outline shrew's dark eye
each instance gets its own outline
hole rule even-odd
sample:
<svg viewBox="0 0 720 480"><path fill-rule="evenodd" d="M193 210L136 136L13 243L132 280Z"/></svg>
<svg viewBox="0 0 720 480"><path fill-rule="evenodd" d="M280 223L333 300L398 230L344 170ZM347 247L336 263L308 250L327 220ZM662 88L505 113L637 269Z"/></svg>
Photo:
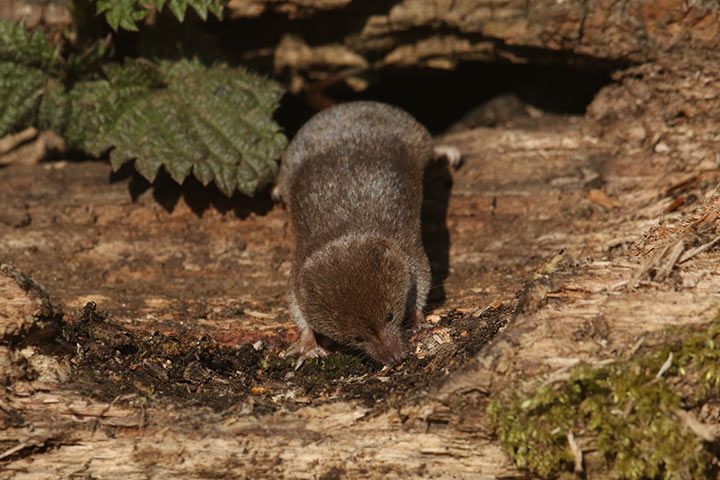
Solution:
<svg viewBox="0 0 720 480"><path fill-rule="evenodd" d="M364 342L364 338L361 336L356 336L352 338L352 341L359 344Z"/></svg>
<svg viewBox="0 0 720 480"><path fill-rule="evenodd" d="M385 317L385 321L388 323L391 323L394 319L394 315L392 312L388 312Z"/></svg>

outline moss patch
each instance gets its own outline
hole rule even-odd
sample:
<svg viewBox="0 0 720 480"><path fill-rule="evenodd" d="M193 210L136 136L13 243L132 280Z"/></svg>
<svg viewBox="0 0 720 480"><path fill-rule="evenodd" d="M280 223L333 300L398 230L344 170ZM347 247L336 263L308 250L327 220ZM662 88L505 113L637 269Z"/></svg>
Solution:
<svg viewBox="0 0 720 480"><path fill-rule="evenodd" d="M697 415L703 405L718 405L720 401L720 317L702 331L686 332L676 329L663 334L656 345L636 354L633 358L598 367L579 366L571 370L567 379L528 393L514 393L493 400L488 407L489 416L500 442L518 466L547 479L567 475L574 470L575 458L569 446L568 434L572 433L584 455L584 471L588 478L649 479L695 479L714 478L718 471L719 438L708 442L692 431L681 417L685 410ZM709 419L708 423L717 423L717 419Z"/></svg>

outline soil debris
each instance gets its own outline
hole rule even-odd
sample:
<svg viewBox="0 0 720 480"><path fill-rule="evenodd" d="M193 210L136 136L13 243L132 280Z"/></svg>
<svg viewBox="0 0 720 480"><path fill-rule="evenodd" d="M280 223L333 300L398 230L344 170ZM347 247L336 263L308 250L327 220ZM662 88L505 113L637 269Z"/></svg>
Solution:
<svg viewBox="0 0 720 480"><path fill-rule="evenodd" d="M91 302L86 305L78 319L63 326L62 333L63 341L73 344L73 379L68 386L103 401L134 395L184 406L194 405L208 407L216 411L224 410L252 395L254 408L257 413L272 411L281 406L293 409L305 404L336 400L359 400L368 405L376 406L408 399L414 394L423 392L461 365L491 339L510 319L514 309L504 304L494 305L475 315L452 311L430 328L417 332L415 341L419 350L437 342L431 354L412 356L396 369L388 370L351 352L337 351L322 359L307 362L300 371L294 371L294 360L281 356L282 348L273 347L257 350L251 342L232 347L221 345L207 335L193 340L155 332L147 334L133 332L113 322Z"/></svg>

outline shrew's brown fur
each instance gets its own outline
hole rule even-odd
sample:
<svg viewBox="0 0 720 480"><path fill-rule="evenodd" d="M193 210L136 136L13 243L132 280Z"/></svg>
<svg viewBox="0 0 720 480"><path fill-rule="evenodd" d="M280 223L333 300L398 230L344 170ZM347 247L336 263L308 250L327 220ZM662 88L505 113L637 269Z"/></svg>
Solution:
<svg viewBox="0 0 720 480"><path fill-rule="evenodd" d="M432 155L430 136L425 128L402 110L377 102L354 102L333 107L317 115L304 126L290 144L284 156L278 186L279 193L288 203L297 243L291 281L291 311L306 340L311 338L312 332L319 332L342 344L361 349L377 361L392 365L399 363L409 350L402 326L407 317L414 316L424 307L430 284L430 268L421 241L420 219L423 169ZM301 354L315 345L313 339L300 347Z"/></svg>

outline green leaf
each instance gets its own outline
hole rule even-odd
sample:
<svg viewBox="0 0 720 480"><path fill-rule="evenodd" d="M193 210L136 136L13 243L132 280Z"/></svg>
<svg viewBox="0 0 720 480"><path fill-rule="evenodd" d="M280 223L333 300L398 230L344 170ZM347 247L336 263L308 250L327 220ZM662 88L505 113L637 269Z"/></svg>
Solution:
<svg viewBox="0 0 720 480"><path fill-rule="evenodd" d="M168 0L167 2L170 9L177 19L182 22L188 7L191 7L195 10L202 20L206 21L209 10L219 18L222 18L222 11L224 6L227 2L227 0Z"/></svg>
<svg viewBox="0 0 720 480"><path fill-rule="evenodd" d="M104 14L109 25L116 31L120 28L133 31L138 31L137 23L146 18L150 8L161 10L166 4L172 13L180 22L184 21L187 9L191 6L198 14L202 20L206 20L209 11L221 19L223 7L229 0L108 0L95 0L97 14Z"/></svg>
<svg viewBox="0 0 720 480"><path fill-rule="evenodd" d="M106 20L112 29L116 31L120 28L133 31L138 31L137 23L145 18L149 11L139 2L135 0L97 0L96 10L98 14L105 14Z"/></svg>
<svg viewBox="0 0 720 480"><path fill-rule="evenodd" d="M44 70L49 70L61 63L61 58L59 48L54 48L50 46L42 33L38 32L31 32L24 28L21 24L0 20L0 63L11 63Z"/></svg>
<svg viewBox="0 0 720 480"><path fill-rule="evenodd" d="M214 181L220 190L230 197L236 189L249 196L272 180L277 170L277 160L287 141L271 117L282 92L276 84L238 69L219 64L209 67L190 61L152 63L138 60L106 67L106 79L80 84L70 92L71 112L66 138L70 144L96 154L111 150L111 163L116 170L127 161L135 160L135 169L151 182L162 166L179 184L192 172L204 184Z"/></svg>
<svg viewBox="0 0 720 480"><path fill-rule="evenodd" d="M29 32L22 25L0 20L0 137L33 124L47 84L50 80L50 73L56 71L61 64L59 50L50 46L42 34Z"/></svg>
<svg viewBox="0 0 720 480"><path fill-rule="evenodd" d="M221 63L205 66L197 60L153 61L142 59L127 60L124 64L108 63L109 45L102 42L65 60L41 35L28 32L22 26L0 21L0 136L32 125L61 134L68 146L98 156L108 152L114 169L133 159L138 172L152 182L162 167L180 184L192 173L204 184L214 181L220 190L229 196L236 190L248 195L271 182L277 171L277 161L287 141L272 117L282 92L274 82ZM109 8L102 1L99 8Z"/></svg>
<svg viewBox="0 0 720 480"><path fill-rule="evenodd" d="M87 79L96 76L101 71L102 65L107 64L112 56L113 52L113 48L109 34L107 37L96 42L91 45L83 51L71 53L65 61L63 68L63 75L67 83L83 78Z"/></svg>
<svg viewBox="0 0 720 480"><path fill-rule="evenodd" d="M170 0L167 2L170 10L174 15L180 22L184 21L185 12L188 6L188 2L185 0Z"/></svg>
<svg viewBox="0 0 720 480"><path fill-rule="evenodd" d="M44 93L39 108L36 126L43 130L50 130L62 135L65 132L68 121L69 110L68 105L68 100L66 95L64 86L57 79L49 79L45 85Z"/></svg>
<svg viewBox="0 0 720 480"><path fill-rule="evenodd" d="M3 101L0 105L0 138L6 134L30 125L40 102L43 86L46 80L42 72L25 67L5 63L0 65L0 97Z"/></svg>

